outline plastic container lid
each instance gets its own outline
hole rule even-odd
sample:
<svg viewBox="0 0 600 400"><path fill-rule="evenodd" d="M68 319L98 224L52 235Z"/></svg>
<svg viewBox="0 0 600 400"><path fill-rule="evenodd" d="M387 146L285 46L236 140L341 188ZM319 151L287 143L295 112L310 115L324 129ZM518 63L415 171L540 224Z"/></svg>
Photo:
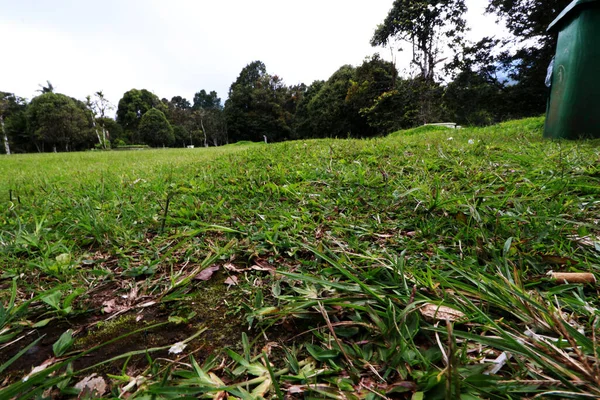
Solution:
<svg viewBox="0 0 600 400"><path fill-rule="evenodd" d="M558 27L563 20L568 16L569 16L577 9L581 6L590 3L598 2L598 0L575 0L565 8L559 15L549 26L547 29L548 33Z"/></svg>

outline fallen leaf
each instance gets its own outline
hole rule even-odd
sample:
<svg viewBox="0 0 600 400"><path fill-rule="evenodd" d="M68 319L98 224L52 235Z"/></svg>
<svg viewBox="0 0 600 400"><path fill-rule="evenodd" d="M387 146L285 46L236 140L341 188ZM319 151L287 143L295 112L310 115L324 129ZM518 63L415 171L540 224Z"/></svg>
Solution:
<svg viewBox="0 0 600 400"><path fill-rule="evenodd" d="M417 387L416 383L411 381L400 381L392 384L388 386L386 390L387 394L397 393L401 393L409 391L414 391L418 388Z"/></svg>
<svg viewBox="0 0 600 400"><path fill-rule="evenodd" d="M134 303L134 302L138 297L138 290L137 285L134 285L131 290L129 294L127 296L127 301L128 305L130 305Z"/></svg>
<svg viewBox="0 0 600 400"><path fill-rule="evenodd" d="M236 276L229 276L224 282L224 284L226 284L230 286L234 286L238 284L238 277Z"/></svg>
<svg viewBox="0 0 600 400"><path fill-rule="evenodd" d="M38 366L33 368L31 372L22 379L23 382L26 382L29 378L38 373L44 370L58 361L59 360L53 357L52 358L45 360L42 364Z"/></svg>
<svg viewBox="0 0 600 400"><path fill-rule="evenodd" d="M80 390L80 391L98 395L103 395L106 391L107 387L106 383L103 378L98 376L94 373L78 382L75 386L75 388Z"/></svg>
<svg viewBox="0 0 600 400"><path fill-rule="evenodd" d="M169 349L168 353L171 354L181 354L187 345L185 343L181 342L177 342Z"/></svg>
<svg viewBox="0 0 600 400"><path fill-rule="evenodd" d="M220 269L220 266L216 265L218 266L207 267L194 277L195 280L199 280L206 281L210 280L211 278L214 274L216 272Z"/></svg>
<svg viewBox="0 0 600 400"><path fill-rule="evenodd" d="M231 263L225 263L223 267L227 270L232 272L239 273L245 271L244 269L240 269L236 267L236 266Z"/></svg>
<svg viewBox="0 0 600 400"><path fill-rule="evenodd" d="M289 394L300 394L305 392L305 385L291 385L287 390Z"/></svg>
<svg viewBox="0 0 600 400"><path fill-rule="evenodd" d="M558 256L552 255L541 255L542 261L549 264L560 265L576 265L579 263L578 262L574 260L567 257Z"/></svg>
<svg viewBox="0 0 600 400"><path fill-rule="evenodd" d="M276 269L275 267L267 264L263 265L254 265L249 269L260 271L264 271L268 272L272 275L275 273Z"/></svg>
<svg viewBox="0 0 600 400"><path fill-rule="evenodd" d="M117 309L116 300L114 299L103 302L102 305L104 306L103 311L103 312L108 314L112 313Z"/></svg>
<svg viewBox="0 0 600 400"><path fill-rule="evenodd" d="M426 318L432 319L440 321L448 321L453 322L465 318L465 314L460 311L446 306L442 306L429 303L427 303L419 309L422 315Z"/></svg>

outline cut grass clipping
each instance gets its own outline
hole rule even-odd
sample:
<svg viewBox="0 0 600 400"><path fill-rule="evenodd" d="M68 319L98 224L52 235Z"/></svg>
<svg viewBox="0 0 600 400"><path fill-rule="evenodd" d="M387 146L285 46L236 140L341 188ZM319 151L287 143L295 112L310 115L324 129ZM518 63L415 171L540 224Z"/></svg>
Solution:
<svg viewBox="0 0 600 400"><path fill-rule="evenodd" d="M600 170L598 141L558 142L541 140L542 119L527 119L482 129L421 129L370 140L321 140L227 146L217 149L154 150L127 152L20 155L0 158L0 266L0 398L225 398L443 399L600 398L598 273L600 262Z"/></svg>

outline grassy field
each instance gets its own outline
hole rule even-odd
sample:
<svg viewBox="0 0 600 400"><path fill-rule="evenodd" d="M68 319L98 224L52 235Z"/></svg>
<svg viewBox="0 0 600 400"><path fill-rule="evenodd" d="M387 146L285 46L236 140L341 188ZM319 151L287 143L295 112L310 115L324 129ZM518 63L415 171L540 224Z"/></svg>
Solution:
<svg viewBox="0 0 600 400"><path fill-rule="evenodd" d="M597 356L600 332L599 294L595 279L600 272L600 149L597 141L555 142L540 139L544 119L528 119L486 128L454 130L421 128L371 140L320 140L196 149L21 155L0 158L0 399L23 398L236 398L443 399L600 398L600 364ZM582 284L552 273L581 273Z"/></svg>

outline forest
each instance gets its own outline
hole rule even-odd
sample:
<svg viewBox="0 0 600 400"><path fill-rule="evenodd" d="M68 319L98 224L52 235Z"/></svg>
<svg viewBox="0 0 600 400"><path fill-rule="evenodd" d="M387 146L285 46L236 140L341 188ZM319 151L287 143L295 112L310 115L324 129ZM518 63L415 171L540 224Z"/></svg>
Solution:
<svg viewBox="0 0 600 400"><path fill-rule="evenodd" d="M394 62L385 60L377 53L366 57L360 66L343 65L326 80L318 80L308 84L286 85L284 78L268 70L266 65L258 60L250 62L231 85L225 102L213 91L201 88L191 100L178 96L162 99L149 89L132 89L124 93L117 105L111 104L100 90L84 99L76 99L56 91L50 81L40 86L39 95L29 100L14 93L0 92L0 126L3 139L2 153L75 151L145 145L151 147L217 146L240 141L266 141L273 142L309 138L360 138L386 135L391 132L434 122L450 121L466 126L484 126L507 120L540 115L545 112L548 89L543 83L555 48L556 38L546 33L546 28L560 10L569 4L570 0L490 0L486 10L507 27L512 37L506 39L485 37L476 43L468 42L464 37L469 27L465 17L467 9L464 0L442 0L430 1L396 0L388 14L370 38L371 44L395 55L399 49L411 54L411 72L401 77Z"/></svg>

